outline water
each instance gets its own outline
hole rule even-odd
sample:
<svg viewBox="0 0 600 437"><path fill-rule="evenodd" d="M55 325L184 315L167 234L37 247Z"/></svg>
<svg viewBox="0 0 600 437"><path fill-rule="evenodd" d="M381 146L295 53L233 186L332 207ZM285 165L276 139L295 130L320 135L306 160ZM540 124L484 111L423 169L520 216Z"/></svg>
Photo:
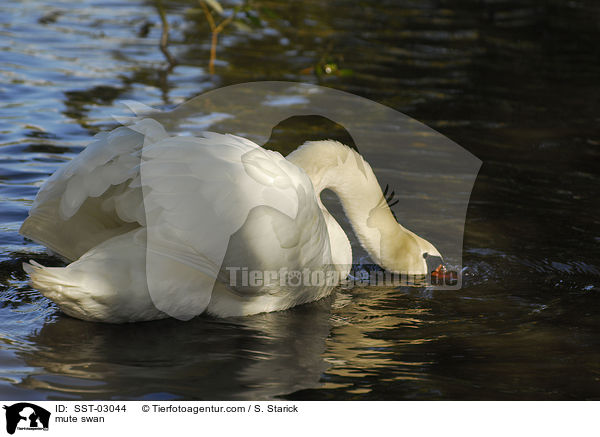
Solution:
<svg viewBox="0 0 600 437"><path fill-rule="evenodd" d="M208 75L209 34L201 16L186 14L191 2L166 2L172 41L169 48L180 64L169 70L157 45L160 31L156 2L20 1L0 4L0 398L7 399L600 399L600 236L598 201L600 142L600 55L600 7L593 1L526 0L398 1L363 2L359 8L344 2L260 2L262 26L250 32L230 27L219 38L215 76ZM133 99L165 110L208 89L255 80L288 80L318 83L373 99L422 121L460 144L483 161L468 211L464 243L465 286L459 292L433 292L420 288L386 289L371 287L339 291L328 299L283 312L222 321L201 317L186 323L173 320L118 326L87 323L62 315L53 303L28 286L20 262L32 258L50 264L60 262L16 233L40 185L62 163L78 153L94 133L114 126L118 99ZM312 129L301 119L278 129L299 145L307 131L334 129L326 124ZM328 69L345 74L314 74Z"/></svg>

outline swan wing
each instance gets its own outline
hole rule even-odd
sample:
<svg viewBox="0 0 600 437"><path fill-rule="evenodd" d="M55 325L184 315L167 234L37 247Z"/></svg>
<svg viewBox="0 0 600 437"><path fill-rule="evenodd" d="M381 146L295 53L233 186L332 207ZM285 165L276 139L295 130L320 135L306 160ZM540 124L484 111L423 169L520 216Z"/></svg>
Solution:
<svg viewBox="0 0 600 437"><path fill-rule="evenodd" d="M257 286L248 285L240 275L236 275L235 291L244 294L278 294L295 293L285 285L285 274L296 274L300 272L321 270L332 262L330 244L326 224L315 197L311 186L299 185L295 187L298 201L298 213L292 218L275 207L267 205L256 206L251 210L245 223L231 238L221 272L232 278L231 272L238 272L242 269L259 272L261 278Z"/></svg>
<svg viewBox="0 0 600 437"><path fill-rule="evenodd" d="M131 230L144 224L145 216L143 209L142 193L139 184L139 172L140 156L143 145L165 138L167 134L159 123L150 119L143 119L129 127L122 126L108 133L101 133L75 158L57 171L47 180L38 193L27 218L20 229L21 234L46 246L69 260L75 260L93 247L115 236Z"/></svg>
<svg viewBox="0 0 600 437"><path fill-rule="evenodd" d="M220 281L229 285L228 289L220 288L213 293L208 312L218 316L246 315L269 311L280 310L315 300L327 294L337 282L335 267L332 262L331 248L327 225L310 180L304 171L292 164L273 159L265 159L271 152L260 150L253 153L257 156L245 156L244 163L253 167L249 172L268 191L290 187L295 193L288 197L297 205L295 215L285 214L276 201L281 202L282 194L271 202L253 207L241 228L231 236L221 271Z"/></svg>
<svg viewBox="0 0 600 437"><path fill-rule="evenodd" d="M302 206L297 192L300 185L307 192L313 188L303 171L275 152L266 151L250 141L236 136L206 132L202 138L190 137L170 137L144 148L140 173L143 192L148 233L146 266L150 296L158 309L176 318L188 319L205 311L210 302L216 281L222 271L231 238L243 227L252 211L262 208L270 208L278 213L280 220L268 222L268 228L252 227L253 235L247 233L245 244L234 250L236 263L247 267L253 259L260 258L265 265L278 263L283 246L296 244L298 229L288 221L295 219ZM274 234L280 237L275 240L269 237Z"/></svg>

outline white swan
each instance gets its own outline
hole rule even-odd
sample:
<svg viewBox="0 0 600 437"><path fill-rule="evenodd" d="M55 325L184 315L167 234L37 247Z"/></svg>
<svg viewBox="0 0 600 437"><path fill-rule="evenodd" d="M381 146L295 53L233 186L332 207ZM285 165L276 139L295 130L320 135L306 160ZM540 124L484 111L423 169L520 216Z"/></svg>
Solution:
<svg viewBox="0 0 600 437"><path fill-rule="evenodd" d="M442 259L434 246L397 223L371 168L358 153L334 140L307 142L285 158L238 136L206 133L201 138L169 136L155 119L143 119L130 126L99 134L78 156L51 176L39 192L20 232L73 262L66 267L45 267L33 261L23 264L34 286L70 315L81 319L116 323L157 319L172 316L186 320L204 312L221 317L245 315L285 309L327 296L336 284L322 280L324 274L343 279L348 275L352 259L351 245L343 230L321 202L319 195L326 187L337 194L358 238L375 262L391 272L421 275L429 273L427 259ZM290 279L289 274L309 271L308 282ZM261 272L259 278L250 276L252 271Z"/></svg>

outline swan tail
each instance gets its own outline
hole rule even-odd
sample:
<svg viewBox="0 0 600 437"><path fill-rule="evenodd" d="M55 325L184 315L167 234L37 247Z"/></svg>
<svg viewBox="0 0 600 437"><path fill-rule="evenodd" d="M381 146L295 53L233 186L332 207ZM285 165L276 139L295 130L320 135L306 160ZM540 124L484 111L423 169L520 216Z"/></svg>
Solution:
<svg viewBox="0 0 600 437"><path fill-rule="evenodd" d="M29 275L31 285L40 291L45 296L54 300L68 292L70 289L79 288L79 284L71 278L65 268L55 267L46 267L30 259L29 263L23 263L23 270Z"/></svg>
<svg viewBox="0 0 600 437"><path fill-rule="evenodd" d="M61 311L68 315L79 319L98 322L119 323L159 319L168 316L157 309L150 298L143 279L143 283L131 282L130 271L136 267L125 263L120 270L112 266L103 270L95 269L96 264L90 263L88 258L77 261L66 267L46 267L32 260L27 263L23 263L23 269L29 276L31 285L43 295L57 304ZM120 288L128 291L125 293L119 292Z"/></svg>
<svg viewBox="0 0 600 437"><path fill-rule="evenodd" d="M55 302L65 314L84 320L98 320L98 302L94 305L94 298L89 291L82 286L81 282L74 278L68 268L58 267L46 267L30 259L29 263L23 263L23 268L30 278L30 284L48 298Z"/></svg>

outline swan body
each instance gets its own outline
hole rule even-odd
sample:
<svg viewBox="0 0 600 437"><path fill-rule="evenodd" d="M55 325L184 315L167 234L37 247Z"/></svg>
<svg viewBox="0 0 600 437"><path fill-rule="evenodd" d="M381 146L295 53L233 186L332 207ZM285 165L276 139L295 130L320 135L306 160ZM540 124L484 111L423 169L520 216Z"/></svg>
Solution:
<svg viewBox="0 0 600 437"><path fill-rule="evenodd" d="M20 232L72 262L65 267L46 267L34 262L23 264L34 286L69 315L86 320L119 323L174 317L188 319L205 312L220 317L247 315L280 310L325 297L349 273L353 254L345 232L322 204L319 195L326 187L337 194L358 238L376 263L391 271L417 275L429 273L424 256L441 256L432 244L396 223L371 168L357 152L335 141L307 142L285 158L238 136L204 133L202 137L170 137L156 120L144 119L99 135L75 158L52 175L40 190ZM299 272L316 273L321 280L300 283Z"/></svg>

